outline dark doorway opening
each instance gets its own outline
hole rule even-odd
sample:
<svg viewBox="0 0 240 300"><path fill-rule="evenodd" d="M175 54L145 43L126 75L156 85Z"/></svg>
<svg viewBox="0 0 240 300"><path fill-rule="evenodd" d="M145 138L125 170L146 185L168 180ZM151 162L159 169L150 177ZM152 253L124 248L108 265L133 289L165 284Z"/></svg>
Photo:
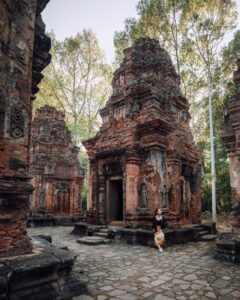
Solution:
<svg viewBox="0 0 240 300"><path fill-rule="evenodd" d="M122 221L123 219L123 181L121 180L110 180L109 183L109 221Z"/></svg>

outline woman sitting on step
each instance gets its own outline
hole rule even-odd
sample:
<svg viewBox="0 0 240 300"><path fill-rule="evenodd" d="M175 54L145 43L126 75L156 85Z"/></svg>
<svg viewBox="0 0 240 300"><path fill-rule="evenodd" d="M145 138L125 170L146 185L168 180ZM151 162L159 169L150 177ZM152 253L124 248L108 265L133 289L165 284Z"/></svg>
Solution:
<svg viewBox="0 0 240 300"><path fill-rule="evenodd" d="M161 228L165 227L164 226L164 223L165 221L160 208L157 208L155 211L155 215L153 218L153 223L154 239L155 245L158 247L159 251L159 252L163 252L162 246L164 245L165 241L164 233L162 232Z"/></svg>

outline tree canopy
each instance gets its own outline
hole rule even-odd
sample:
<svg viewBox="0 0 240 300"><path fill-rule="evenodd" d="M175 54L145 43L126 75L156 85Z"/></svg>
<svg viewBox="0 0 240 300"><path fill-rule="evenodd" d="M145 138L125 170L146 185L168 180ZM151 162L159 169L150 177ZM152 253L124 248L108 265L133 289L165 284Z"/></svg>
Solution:
<svg viewBox="0 0 240 300"><path fill-rule="evenodd" d="M110 95L111 91L111 85L112 69L105 61L103 50L99 46L96 36L91 30L83 30L83 32L78 34L74 37L69 37L61 42L56 40L54 33L50 33L52 41L52 59L51 63L45 72L45 77L41 84L39 93L35 102L35 106L40 106L46 103L54 106L64 111L66 115L67 123L71 130L73 137L75 143L79 144L82 139L93 136L98 129L100 122L98 113Z"/></svg>

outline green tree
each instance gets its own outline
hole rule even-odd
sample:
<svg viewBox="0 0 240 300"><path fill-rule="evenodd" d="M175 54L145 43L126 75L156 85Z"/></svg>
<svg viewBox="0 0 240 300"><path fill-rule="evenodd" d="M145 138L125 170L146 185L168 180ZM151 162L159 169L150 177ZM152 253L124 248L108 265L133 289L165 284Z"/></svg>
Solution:
<svg viewBox="0 0 240 300"><path fill-rule="evenodd" d="M198 55L197 61L202 62L202 69L207 79L208 98L209 102L208 103L209 115L211 159L210 158L211 166L212 192L212 204L213 220L216 221L216 190L215 183L216 179L215 168L214 134L213 123L212 106L214 87L215 82L213 76L214 70L218 68L219 64L219 47L227 31L232 30L235 24L234 17L236 20L236 5L235 1L216 0L206 1L190 0L188 6L186 15L188 15L189 24L188 33L188 48L191 48L193 53Z"/></svg>
<svg viewBox="0 0 240 300"><path fill-rule="evenodd" d="M222 75L220 78L221 82L221 86L222 86L227 98L235 92L235 86L232 80L233 72L233 71L236 67L236 62L237 56L240 56L240 30L239 30L237 31L236 31L233 38L229 43L229 44L222 49L222 62L221 67L219 71Z"/></svg>
<svg viewBox="0 0 240 300"><path fill-rule="evenodd" d="M118 63L121 58L122 51L125 47L130 45L134 40L140 37L147 36L152 38L159 39L160 43L171 55L176 65L177 70L179 75L181 72L181 65L180 50L185 37L186 31L185 8L188 2L187 0L140 0L137 6L137 11L140 19L128 18L125 21L125 31L115 32L114 42L116 49L116 55Z"/></svg>
<svg viewBox="0 0 240 300"><path fill-rule="evenodd" d="M110 66L105 63L104 54L100 48L95 34L90 30L83 30L83 32L78 34L74 37L67 38L62 42L57 41L53 33L51 33L52 45L52 61L45 73L45 77L40 86L40 91L35 102L36 107L45 103L50 103L58 108L64 110L67 119L67 123L72 133L74 142L79 144L82 139L89 137L95 134L99 127L99 111L103 106L110 95L111 91L111 81L112 71Z"/></svg>

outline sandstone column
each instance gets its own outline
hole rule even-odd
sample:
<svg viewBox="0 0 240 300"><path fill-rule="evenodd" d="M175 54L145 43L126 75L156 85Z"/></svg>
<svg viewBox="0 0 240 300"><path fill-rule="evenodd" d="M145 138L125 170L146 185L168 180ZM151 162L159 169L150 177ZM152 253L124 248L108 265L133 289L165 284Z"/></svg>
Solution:
<svg viewBox="0 0 240 300"><path fill-rule="evenodd" d="M98 194L99 192L98 201L98 221L100 224L104 224L106 219L106 200L105 202L106 194L106 183L105 176L103 175L98 175Z"/></svg>
<svg viewBox="0 0 240 300"><path fill-rule="evenodd" d="M138 184L139 180L140 164L141 163L140 158L136 155L128 155L126 161L126 212L128 215L132 213L135 213L138 206Z"/></svg>

